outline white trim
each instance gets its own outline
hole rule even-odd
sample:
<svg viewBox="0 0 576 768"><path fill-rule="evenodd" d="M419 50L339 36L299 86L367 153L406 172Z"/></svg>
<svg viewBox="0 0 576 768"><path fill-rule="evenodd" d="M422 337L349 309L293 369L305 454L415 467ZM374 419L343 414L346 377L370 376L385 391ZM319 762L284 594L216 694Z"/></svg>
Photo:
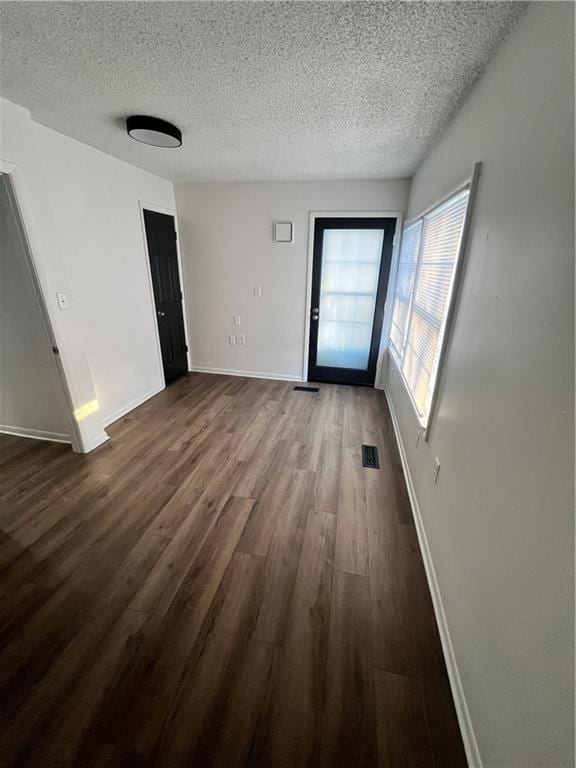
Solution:
<svg viewBox="0 0 576 768"><path fill-rule="evenodd" d="M481 165L481 163L475 163L473 171L471 174L467 174L466 177L440 196L434 199L434 201L416 215L412 216L405 221L404 226L406 228L410 226L420 219L426 216L451 198L470 187L474 174L477 165Z"/></svg>
<svg viewBox="0 0 576 768"><path fill-rule="evenodd" d="M305 319L302 370L302 381L308 381L308 368L311 298L313 261L315 218L396 218L395 234L398 235L402 220L403 211L395 211L310 211L309 218L309 231L308 238ZM381 347L384 336L384 326L388 307L385 307L385 311L379 348L379 354L375 382L379 382L379 370L381 366L382 351ZM394 258L394 249L390 269L391 271ZM387 283L390 284L390 274ZM396 248L396 242L393 247Z"/></svg>
<svg viewBox="0 0 576 768"><path fill-rule="evenodd" d="M17 166L13 163L6 160L0 158L0 173L11 174L15 170Z"/></svg>
<svg viewBox="0 0 576 768"><path fill-rule="evenodd" d="M189 370L191 365L191 349L188 336L187 307L187 301L180 246L180 235L176 210L162 207L139 199L139 206L145 257L145 263L152 309L154 330L155 330L156 347L160 379L164 383L164 373L155 301L150 265L144 217L144 209L168 215L173 218L176 235L176 245L180 287L182 294L182 304L184 331L187 350L187 364Z"/></svg>
<svg viewBox="0 0 576 768"><path fill-rule="evenodd" d="M37 257L38 249L38 242L32 221L22 170L15 164L5 160L0 160L0 173L7 176L11 194L10 202L13 208L20 241L22 245L26 266L32 282L33 291L48 346L59 351L61 346L58 341L46 299L48 292L46 288L47 282L40 261ZM74 416L74 406L66 373L61 357L60 351L51 355L52 362L63 396L70 433L67 439L75 452L82 453L86 451L83 436Z"/></svg>
<svg viewBox="0 0 576 768"><path fill-rule="evenodd" d="M67 444L71 444L71 440L68 435L61 433L33 429L22 427L9 426L5 425L0 425L0 433L10 435L21 437Z"/></svg>
<svg viewBox="0 0 576 768"><path fill-rule="evenodd" d="M403 226L403 213L400 212L397 217L394 241L388 281L381 335L375 382L375 388L384 389L384 363L389 346L389 338L392 319L397 269L399 260L400 248Z"/></svg>
<svg viewBox="0 0 576 768"><path fill-rule="evenodd" d="M419 544L423 560L444 656L454 702L469 768L482 768L482 762L461 679L438 583L432 557L425 530L400 431L399 425L389 390L385 385L384 390L400 455L403 470L414 519Z"/></svg>
<svg viewBox="0 0 576 768"><path fill-rule="evenodd" d="M84 453L88 453L94 450L104 443L108 441L110 437L106 432L102 431L102 434L94 439L94 440L86 444L85 445Z"/></svg>
<svg viewBox="0 0 576 768"><path fill-rule="evenodd" d="M428 442L436 406L440 380L442 376L444 360L452 327L456 305L459 299L460 285L467 253L471 223L482 163L475 162L471 175L450 194L428 208L422 213L406 222L401 233L402 237L405 230L421 220L423 223L417 258L413 289L408 312L408 323L405 331L402 356L402 360L398 359L394 351L389 348L389 354L399 374L423 433L423 441ZM421 264L421 257L424 239L426 217L464 190L469 190L469 192L450 289L447 299L446 312L441 328L441 338L436 365L434 370L430 405L426 414L420 414L409 385L402 369L404 354L413 319L412 306L417 287ZM396 273L390 303L391 310L394 304L396 285Z"/></svg>
<svg viewBox="0 0 576 768"><path fill-rule="evenodd" d="M104 429L134 409L166 388L166 386L163 381L160 385L157 385L143 394L138 396L109 415L103 418Z"/></svg>
<svg viewBox="0 0 576 768"><path fill-rule="evenodd" d="M482 163L476 162L468 185L469 193L460 241L451 288L448 298L447 311L445 317L430 403L427 416L425 429L423 437L424 441L428 441L431 427L437 404L437 399L444 368L444 361L452 331L456 307L460 297L462 278L469 248L471 224L477 193Z"/></svg>
<svg viewBox="0 0 576 768"><path fill-rule="evenodd" d="M427 426L426 418L420 415L418 408L415 402L409 385L402 369L401 364L392 348L389 348L388 352L388 356L394 366L397 373L400 378L409 400L414 411L415 416L421 429L425 433ZM386 388L385 383L383 388Z"/></svg>
<svg viewBox="0 0 576 768"><path fill-rule="evenodd" d="M190 368L190 372L197 372L235 376L276 380L301 382L306 381L299 376L291 374L280 374L256 371L249 371L210 367L194 366Z"/></svg>

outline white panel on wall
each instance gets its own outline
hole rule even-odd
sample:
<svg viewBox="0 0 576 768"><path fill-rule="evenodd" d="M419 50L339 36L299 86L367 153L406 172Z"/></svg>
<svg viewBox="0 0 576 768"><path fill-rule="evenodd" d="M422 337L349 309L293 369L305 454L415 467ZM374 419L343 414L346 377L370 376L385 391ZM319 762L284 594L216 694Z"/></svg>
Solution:
<svg viewBox="0 0 576 768"><path fill-rule="evenodd" d="M274 242L281 243L293 243L293 223L289 221L274 221L273 236Z"/></svg>

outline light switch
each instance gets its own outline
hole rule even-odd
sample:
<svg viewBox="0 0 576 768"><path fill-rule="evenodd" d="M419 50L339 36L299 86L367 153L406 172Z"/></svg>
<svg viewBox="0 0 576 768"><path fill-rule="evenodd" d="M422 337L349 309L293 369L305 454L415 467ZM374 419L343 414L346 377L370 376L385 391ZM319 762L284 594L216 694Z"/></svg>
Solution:
<svg viewBox="0 0 576 768"><path fill-rule="evenodd" d="M229 344L231 345L235 345L236 343L236 338L234 335L230 335L229 338Z"/></svg>
<svg viewBox="0 0 576 768"><path fill-rule="evenodd" d="M239 345L245 345L246 341L246 339L245 335L236 335L236 344Z"/></svg>
<svg viewBox="0 0 576 768"><path fill-rule="evenodd" d="M236 326L241 326L241 317L238 315L234 315L233 318L233 324Z"/></svg>
<svg viewBox="0 0 576 768"><path fill-rule="evenodd" d="M258 297L262 295L262 286L260 285L255 285L253 288L253 290L254 296L258 296Z"/></svg>
<svg viewBox="0 0 576 768"><path fill-rule="evenodd" d="M438 481L439 474L440 470L440 462L438 458L439 457L436 457L434 463L433 478L434 476L434 483L437 483Z"/></svg>
<svg viewBox="0 0 576 768"><path fill-rule="evenodd" d="M66 294L62 292L56 293L58 305L61 310L64 310L69 308L68 300Z"/></svg>

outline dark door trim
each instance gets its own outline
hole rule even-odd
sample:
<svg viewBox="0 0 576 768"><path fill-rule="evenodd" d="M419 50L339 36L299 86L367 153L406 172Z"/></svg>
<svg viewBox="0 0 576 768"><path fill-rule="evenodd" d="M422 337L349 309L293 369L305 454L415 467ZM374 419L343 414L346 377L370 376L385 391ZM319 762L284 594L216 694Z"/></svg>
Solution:
<svg viewBox="0 0 576 768"><path fill-rule="evenodd" d="M190 346L188 336L188 327L183 272L180 245L180 237L176 210L162 207L139 199L139 208L144 250L144 259L149 290L151 312L155 336L159 376L165 387L163 359L157 318L154 291L150 263L144 211L147 210L166 215L173 218L176 235L176 246L179 277L182 294L182 309L184 325L184 331L187 349L187 363L188 371L191 371Z"/></svg>
<svg viewBox="0 0 576 768"><path fill-rule="evenodd" d="M394 211L390 212L348 213L310 213L310 225L309 256L307 290L307 309L305 347L305 356L303 368L303 380L374 386L382 334L385 327L384 319L389 277L393 256L395 236L402 213ZM322 266L321 259L324 230L337 226L339 228L384 228L385 232L374 319L374 324L369 357L369 365L366 372L345 369L327 368L315 365L317 330L311 319L311 308L319 305L319 298Z"/></svg>

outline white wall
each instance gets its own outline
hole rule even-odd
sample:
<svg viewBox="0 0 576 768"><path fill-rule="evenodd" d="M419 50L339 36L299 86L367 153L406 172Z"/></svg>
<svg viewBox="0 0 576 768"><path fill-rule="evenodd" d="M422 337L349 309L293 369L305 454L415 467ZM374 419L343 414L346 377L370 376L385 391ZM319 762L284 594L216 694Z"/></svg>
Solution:
<svg viewBox="0 0 576 768"><path fill-rule="evenodd" d="M0 159L17 165L18 191L24 209L27 229L33 236L34 252L55 334L75 409L97 398L100 409L79 424L87 447L93 447L107 437L102 426L163 386L163 378L156 344L154 308L148 285L146 258L139 209L139 199L159 207L174 208L173 184L35 123L26 109L0 99ZM67 292L70 302L69 310L59 311L56 301L56 291Z"/></svg>
<svg viewBox="0 0 576 768"><path fill-rule="evenodd" d="M381 181L290 182L270 183L184 184L175 186L187 300L189 332L194 367L212 370L241 372L295 379L301 379L304 343L309 221L310 211L343 211L404 210L407 202L409 180ZM275 244L272 240L273 220L292 220L294 224L294 244ZM228 336L235 333L246 334L246 346L229 346ZM240 315L243 325L236 329L232 323L232 315ZM253 296L253 285L262 285L262 297Z"/></svg>
<svg viewBox="0 0 576 768"><path fill-rule="evenodd" d="M43 169L50 186L52 208L59 228L60 244L67 262L75 301L81 309L87 350L103 420L106 424L146 397L165 386L156 340L156 317L149 285L148 268L138 200L169 209L175 209L173 184L42 126L36 125Z"/></svg>
<svg viewBox="0 0 576 768"><path fill-rule="evenodd" d="M475 160L483 163L468 260L429 443L416 446L417 420L393 363L389 363L387 381L429 547L464 692L483 765L490 768L573 767L574 642L573 561L574 537L574 314L574 80L573 76L574 6L569 3L544 3L532 5L415 176L407 215L415 215L443 195L470 172ZM441 463L438 486L433 484L433 462L437 455Z"/></svg>
<svg viewBox="0 0 576 768"><path fill-rule="evenodd" d="M64 396L54 362L48 336L43 325L35 294L26 254L4 176L0 176L0 430L55 439L69 440L70 425Z"/></svg>

